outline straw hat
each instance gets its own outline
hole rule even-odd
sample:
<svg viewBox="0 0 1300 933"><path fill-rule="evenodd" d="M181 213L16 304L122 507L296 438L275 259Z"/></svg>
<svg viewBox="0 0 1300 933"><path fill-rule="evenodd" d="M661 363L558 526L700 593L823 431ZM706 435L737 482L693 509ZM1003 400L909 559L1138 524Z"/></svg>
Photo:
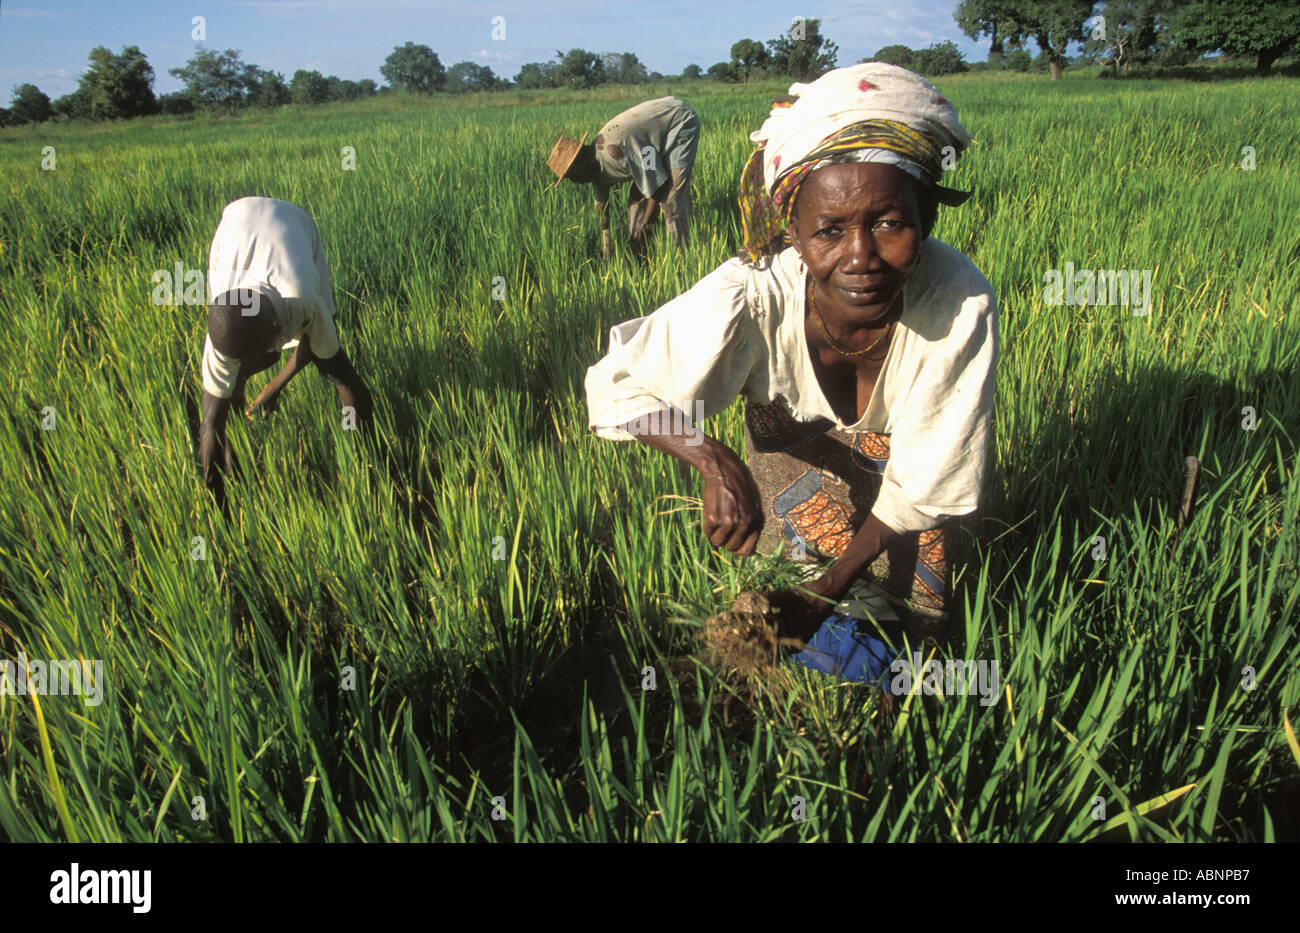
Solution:
<svg viewBox="0 0 1300 933"><path fill-rule="evenodd" d="M586 140L588 134L584 133L581 141L567 136L561 136L552 150L548 158L548 166L558 178L554 184L558 185L574 162Z"/></svg>

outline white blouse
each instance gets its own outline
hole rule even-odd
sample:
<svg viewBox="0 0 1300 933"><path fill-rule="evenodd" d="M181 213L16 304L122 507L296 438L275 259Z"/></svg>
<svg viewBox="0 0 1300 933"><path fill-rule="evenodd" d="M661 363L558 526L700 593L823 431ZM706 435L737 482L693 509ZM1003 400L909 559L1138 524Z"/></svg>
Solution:
<svg viewBox="0 0 1300 933"><path fill-rule="evenodd" d="M280 336L267 351L294 349L305 334L315 357L328 360L339 352L340 344L335 323L336 313L324 251L317 225L304 210L288 202L264 197L245 197L227 205L211 245L208 278L209 301L232 289L255 289L270 299L280 321ZM205 340L201 368L204 391L218 398L230 398L239 374L240 360L218 352L208 336ZM274 290L275 298L270 297L267 286Z"/></svg>
<svg viewBox="0 0 1300 933"><path fill-rule="evenodd" d="M996 294L987 280L966 255L931 237L922 243L919 263L904 288L904 306L869 404L857 424L843 424L827 401L816 378L804 330L806 287L797 251L788 248L763 268L732 259L653 313L612 327L608 354L588 370L585 382L591 431L611 441L634 439L619 426L671 405L699 420L722 412L740 395L758 404L771 404L775 395L783 395L797 421L825 418L844 430L890 434L890 455L872 514L900 534L926 530L976 510L987 467L993 418L998 326Z"/></svg>

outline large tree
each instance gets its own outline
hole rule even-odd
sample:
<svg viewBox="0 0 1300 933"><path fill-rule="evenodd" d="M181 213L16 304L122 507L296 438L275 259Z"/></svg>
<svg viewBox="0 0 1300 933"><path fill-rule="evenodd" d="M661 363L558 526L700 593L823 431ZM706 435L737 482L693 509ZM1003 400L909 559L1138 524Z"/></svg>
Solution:
<svg viewBox="0 0 1300 933"><path fill-rule="evenodd" d="M951 40L946 40L940 43L934 43L927 48L915 51L912 69L918 73L929 76L940 76L962 72L968 70L963 54Z"/></svg>
<svg viewBox="0 0 1300 933"><path fill-rule="evenodd" d="M247 93L245 102L251 106L271 108L291 103L292 93L282 74L278 72L249 65L246 74Z"/></svg>
<svg viewBox="0 0 1300 933"><path fill-rule="evenodd" d="M89 57L89 66L81 76L77 93L83 97L81 104L88 110L88 116L97 120L127 118L153 113L156 108L156 99L152 88L155 74L145 55L137 46L124 46L117 55L101 45L91 50Z"/></svg>
<svg viewBox="0 0 1300 933"><path fill-rule="evenodd" d="M503 87L506 83L497 77L490 67L469 61L463 61L453 65L448 71L446 90L453 93L462 93L476 91L492 91Z"/></svg>
<svg viewBox="0 0 1300 933"><path fill-rule="evenodd" d="M731 63L733 71L747 83L752 77L761 76L771 57L767 49L762 43L752 39L744 38L734 43L731 48Z"/></svg>
<svg viewBox="0 0 1300 933"><path fill-rule="evenodd" d="M557 52L557 56L561 59L555 70L554 77L556 85L578 88L589 88L606 82L606 76L603 63L599 57L593 53L581 48L572 48L567 53Z"/></svg>
<svg viewBox="0 0 1300 933"><path fill-rule="evenodd" d="M999 19L997 28L1003 32L1004 41L1018 48L1028 38L1034 39L1047 59L1052 81L1059 80L1066 60L1067 48L1071 42L1083 42L1086 34L1085 23L1092 18L1095 0L1000 0L996 5L1006 19ZM960 25L962 20L955 14Z"/></svg>
<svg viewBox="0 0 1300 933"><path fill-rule="evenodd" d="M1234 55L1254 57L1258 74L1268 74L1277 58L1300 46L1300 4L1295 0L1186 0L1180 4L1173 18L1173 27L1180 43L1201 53L1219 51Z"/></svg>
<svg viewBox="0 0 1300 933"><path fill-rule="evenodd" d="M553 87L555 83L554 75L557 65L553 62L531 62L523 65L514 80L517 87L525 89L534 89L546 87Z"/></svg>
<svg viewBox="0 0 1300 933"><path fill-rule="evenodd" d="M637 84L644 83L648 80L649 76L646 66L639 60L638 56L630 52L624 52L619 55L616 69L610 76L616 83L625 84Z"/></svg>
<svg viewBox="0 0 1300 933"><path fill-rule="evenodd" d="M329 80L319 71L313 70L297 69L289 83L289 90L295 103L310 104L318 104L323 103L331 99L331 88Z"/></svg>
<svg viewBox="0 0 1300 933"><path fill-rule="evenodd" d="M49 97L39 90L35 85L25 83L14 88L9 110L10 118L15 124L38 123L46 121L53 115L54 111Z"/></svg>
<svg viewBox="0 0 1300 933"><path fill-rule="evenodd" d="M884 63L910 69L913 65L916 53L906 45L895 44L880 48L870 59L863 59L864 62L871 61Z"/></svg>
<svg viewBox="0 0 1300 933"><path fill-rule="evenodd" d="M252 65L247 65L240 59L238 51L229 49L220 53L200 47L184 66L170 69L169 73L178 78L185 84L185 94L199 106L224 108L231 112L245 103L248 95Z"/></svg>
<svg viewBox="0 0 1300 933"><path fill-rule="evenodd" d="M402 88L414 93L430 94L443 88L446 80L446 72L438 57L429 46L408 41L404 45L394 48L379 71L393 88Z"/></svg>
<svg viewBox="0 0 1300 933"><path fill-rule="evenodd" d="M730 62L718 62L708 67L706 74L708 77L717 80L728 82L734 82L738 80L738 77L733 66Z"/></svg>
<svg viewBox="0 0 1300 933"><path fill-rule="evenodd" d="M779 37L767 42L770 56L770 72L785 75L807 81L817 77L834 68L838 52L838 46L820 34L820 19L810 18L801 21Z"/></svg>
<svg viewBox="0 0 1300 933"><path fill-rule="evenodd" d="M1132 63L1152 60L1162 37L1159 20L1161 15L1169 12L1177 0L1107 0L1088 30L1088 41L1083 44L1083 54L1096 56L1110 63L1117 74L1128 71Z"/></svg>
<svg viewBox="0 0 1300 933"><path fill-rule="evenodd" d="M985 35L990 39L989 63L1001 64L1004 54L1004 45L1009 38L1018 35L1017 26L1010 8L1016 4L1000 0L962 0L954 14L954 18L964 34L976 40Z"/></svg>

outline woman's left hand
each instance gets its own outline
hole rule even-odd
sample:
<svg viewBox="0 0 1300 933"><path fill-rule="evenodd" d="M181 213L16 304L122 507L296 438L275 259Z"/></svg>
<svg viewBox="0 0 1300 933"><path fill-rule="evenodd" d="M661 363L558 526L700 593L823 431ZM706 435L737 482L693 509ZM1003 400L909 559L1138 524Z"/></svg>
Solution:
<svg viewBox="0 0 1300 933"><path fill-rule="evenodd" d="M827 617L833 613L834 607L842 597L837 584L828 574L809 583L768 594L768 600L773 608L779 610L777 625L782 636L807 641L815 634Z"/></svg>

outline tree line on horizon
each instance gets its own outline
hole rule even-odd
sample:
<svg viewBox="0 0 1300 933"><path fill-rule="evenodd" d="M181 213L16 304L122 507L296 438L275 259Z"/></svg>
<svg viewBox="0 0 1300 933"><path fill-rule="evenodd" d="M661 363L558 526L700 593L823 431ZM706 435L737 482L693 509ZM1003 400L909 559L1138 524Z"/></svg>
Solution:
<svg viewBox="0 0 1300 933"><path fill-rule="evenodd" d="M1066 51L1073 42L1081 47L1083 61L1113 66L1113 74L1128 73L1133 65L1168 67L1188 64L1209 53L1221 53L1230 59L1252 61L1257 74L1267 75L1279 59L1300 49L1300 4L1294 0L1034 0L960 0L953 18L970 39L990 39L989 64L1004 62L1007 55L1025 51L1032 40L1054 81L1070 61Z"/></svg>
<svg viewBox="0 0 1300 933"><path fill-rule="evenodd" d="M649 71L636 54L630 52L597 54L580 47L557 52L554 61L523 64L513 82L500 78L487 66L465 60L446 68L430 46L409 41L392 50L379 70L388 84L380 87L371 79L353 81L301 68L288 81L281 73L244 62L237 50L217 51L199 47L186 64L168 71L184 83L182 90L159 96L153 94L155 71L137 45L125 46L117 54L102 46L93 49L76 91L52 101L32 83L15 87L10 108L0 110L0 126L39 123L52 118L99 121L157 114L186 114L201 110L233 112L251 107L272 108L291 103L314 104L367 97L398 90L415 94L490 92L514 88L529 89L565 87L583 89L609 84L641 84L669 79L703 78L703 69L691 64L678 76ZM820 35L819 20L808 20L798 39L785 35L767 43L769 71L802 79L815 77L834 66L836 47ZM737 80L730 62L709 69L709 76Z"/></svg>
<svg viewBox="0 0 1300 933"><path fill-rule="evenodd" d="M185 84L180 91L154 96L154 70L137 45L124 46L117 54L102 46L92 49L76 90L53 101L30 82L15 87L9 108L0 108L0 127L58 119L99 121L149 115L238 110L356 99L398 91L416 94L491 92L509 89L576 88L708 78L731 83L779 77L808 81L835 67L839 47L821 34L819 19L796 19L788 32L765 42L744 37L731 45L730 58L704 69L691 63L678 76L649 71L634 52L596 54L580 47L557 52L553 61L524 63L512 82L501 78L487 66L464 60L446 68L430 46L409 41L391 51L379 71L388 84L381 86L371 79L351 80L299 68L292 77L242 61L237 50L213 51L200 46L183 66L168 70ZM882 47L869 60L892 63L931 77L973 70L1043 71L1056 80L1066 67L1081 64L1113 66L1113 74L1129 73L1133 66L1183 66L1211 53L1253 62L1257 73L1266 75L1280 58L1300 49L1300 2L1288 0L960 0L953 17L966 36L990 41L989 61L970 63L950 39L919 50L898 44ZM1072 59L1066 52L1074 42L1082 53ZM1037 57L1030 53L1031 41L1040 48Z"/></svg>

